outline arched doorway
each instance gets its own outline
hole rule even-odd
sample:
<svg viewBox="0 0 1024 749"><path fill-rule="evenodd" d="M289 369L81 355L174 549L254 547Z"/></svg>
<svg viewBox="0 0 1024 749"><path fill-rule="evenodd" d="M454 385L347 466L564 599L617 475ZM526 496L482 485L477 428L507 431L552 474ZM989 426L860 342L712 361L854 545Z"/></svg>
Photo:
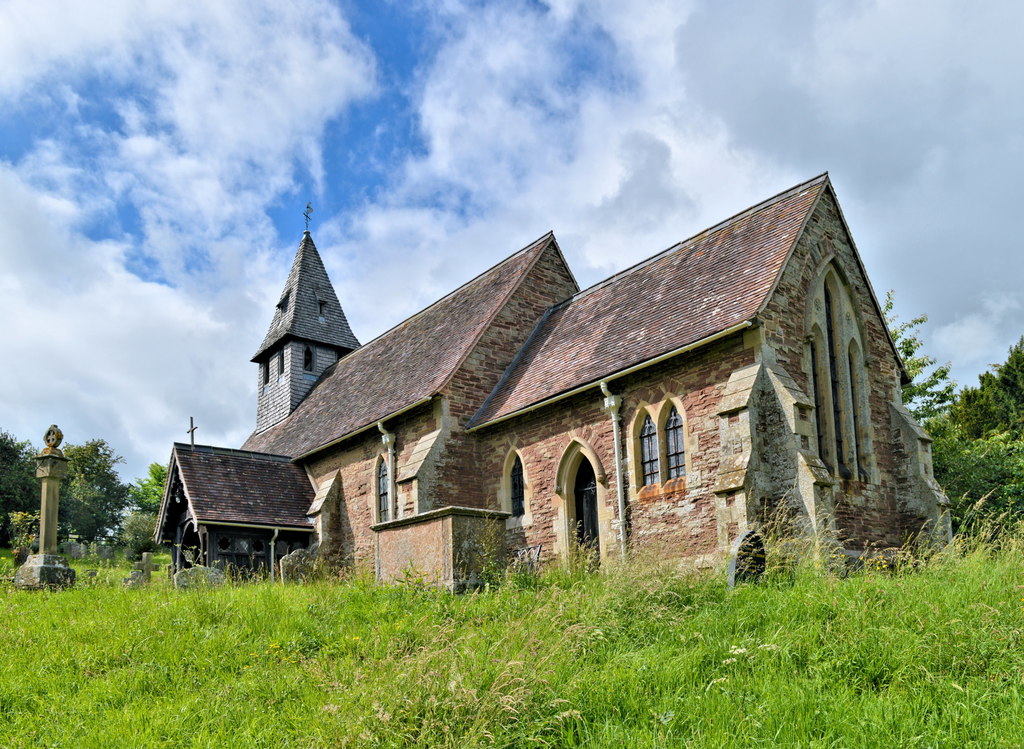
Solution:
<svg viewBox="0 0 1024 749"><path fill-rule="evenodd" d="M575 522L576 530L575 539L579 546L599 552L599 538L597 492L597 482L594 469L589 460L584 456L578 466L574 483Z"/></svg>

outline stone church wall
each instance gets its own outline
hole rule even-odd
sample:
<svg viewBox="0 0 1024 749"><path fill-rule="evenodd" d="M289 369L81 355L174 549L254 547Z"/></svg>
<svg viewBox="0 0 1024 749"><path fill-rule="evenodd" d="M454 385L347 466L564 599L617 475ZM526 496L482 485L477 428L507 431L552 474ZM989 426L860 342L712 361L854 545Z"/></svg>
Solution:
<svg viewBox="0 0 1024 749"><path fill-rule="evenodd" d="M719 550L719 516L713 489L718 470L720 447L717 407L730 373L753 362L755 352L740 334L609 383L611 391L622 396L621 413L625 487L632 548L667 548L676 556L709 561ZM598 477L598 510L601 553L604 558L618 554L617 503L613 430L600 390L596 388L519 417L476 432L480 441L478 465L484 480L488 508L509 510L507 499L503 497L502 476L510 465L509 454L515 449L524 464L526 511L524 518L507 520L509 548L543 545L542 559L564 554L570 534L573 473L560 476L560 469L576 443L592 461ZM638 457L637 415L649 408L666 416L670 400L683 408L688 476L637 489Z"/></svg>
<svg viewBox="0 0 1024 749"><path fill-rule="evenodd" d="M859 339L863 340L868 424L860 424L870 453L865 460L867 470L845 480L835 472L834 523L841 540L848 548L858 548L870 543L897 546L911 529L916 533L929 517L911 512L901 520L900 493L907 490L907 482L900 479L907 457L891 415L891 404L900 400L899 367L882 320L872 299L869 284L859 264L831 192L826 191L807 225L762 316L765 344L777 363L814 402L814 390L810 374L811 365L809 337L814 291L829 265L837 269L856 308L840 324L859 327ZM851 387L848 379L839 385L843 389Z"/></svg>
<svg viewBox="0 0 1024 749"><path fill-rule="evenodd" d="M465 432L466 425L496 385L548 308L571 297L578 289L559 252L551 245L542 254L497 315L454 375L444 391L451 423L448 440L437 468L437 480L432 493L433 508L451 505L484 508L488 506L483 476L478 470L477 440Z"/></svg>
<svg viewBox="0 0 1024 749"><path fill-rule="evenodd" d="M377 464L387 453L378 430L373 428L311 457L305 464L318 486L340 471L340 488L336 507L327 507L321 542L324 553L334 562L340 564L373 567L376 538L371 526L377 523ZM421 440L439 428L439 408L429 403L389 422L386 427L396 435L396 462L399 474L414 458L414 454ZM399 516L407 516L416 513L416 497L425 477L418 475L408 480L398 482Z"/></svg>

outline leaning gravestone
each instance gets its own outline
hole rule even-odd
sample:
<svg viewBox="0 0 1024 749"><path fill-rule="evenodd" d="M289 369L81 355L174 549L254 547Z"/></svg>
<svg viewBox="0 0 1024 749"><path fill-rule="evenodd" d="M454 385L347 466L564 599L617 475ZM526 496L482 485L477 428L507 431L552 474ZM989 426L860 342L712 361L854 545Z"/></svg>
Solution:
<svg viewBox="0 0 1024 749"><path fill-rule="evenodd" d="M223 586L226 582L226 576L221 569L202 566L194 566L175 573L173 579L175 589L184 589Z"/></svg>
<svg viewBox="0 0 1024 749"><path fill-rule="evenodd" d="M737 583L750 582L756 582L764 573L766 569L766 553L764 544L760 535L754 531L748 531L734 542L728 569L728 581L729 587L734 587Z"/></svg>
<svg viewBox="0 0 1024 749"><path fill-rule="evenodd" d="M317 557L315 552L305 549L297 549L280 559L281 576L283 582L306 582L311 578L314 571Z"/></svg>
<svg viewBox="0 0 1024 749"><path fill-rule="evenodd" d="M152 562L152 553L148 552L144 552L141 557L141 561L134 563L133 577L135 572L139 572L144 583L149 583L151 580L151 573L155 571L159 571L160 567Z"/></svg>

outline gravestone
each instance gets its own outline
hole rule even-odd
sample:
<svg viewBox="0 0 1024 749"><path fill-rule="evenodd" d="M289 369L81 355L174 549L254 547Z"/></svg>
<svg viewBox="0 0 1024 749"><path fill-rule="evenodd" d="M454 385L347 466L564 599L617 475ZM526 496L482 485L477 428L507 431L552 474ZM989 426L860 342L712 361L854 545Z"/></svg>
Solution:
<svg viewBox="0 0 1024 749"><path fill-rule="evenodd" d="M103 560L113 560L115 553L114 547L103 544L97 544L95 548L95 552L98 557Z"/></svg>
<svg viewBox="0 0 1024 749"><path fill-rule="evenodd" d="M129 577L123 578L122 585L126 588L139 588L145 585L146 581L141 570L136 569L136 570L131 571Z"/></svg>
<svg viewBox="0 0 1024 749"><path fill-rule="evenodd" d="M151 573L160 569L160 566L153 564L151 552L144 552L140 561L134 564L135 571L139 572L144 582L148 584L151 580Z"/></svg>
<svg viewBox="0 0 1024 749"><path fill-rule="evenodd" d="M83 559L86 555L86 548L83 544L69 541L64 544L64 553L72 559Z"/></svg>
<svg viewBox="0 0 1024 749"><path fill-rule="evenodd" d="M728 581L729 587L734 587L737 583L750 582L756 582L764 573L766 569L766 554L764 544L760 535L754 531L749 531L736 539L734 543L728 569Z"/></svg>
<svg viewBox="0 0 1024 749"><path fill-rule="evenodd" d="M185 589L223 586L226 582L226 576L221 569L202 566L194 566L175 573L173 579L175 589Z"/></svg>
<svg viewBox="0 0 1024 749"><path fill-rule="evenodd" d="M280 563L282 582L305 582L310 579L314 572L317 557L315 552L302 548L294 551L281 558Z"/></svg>

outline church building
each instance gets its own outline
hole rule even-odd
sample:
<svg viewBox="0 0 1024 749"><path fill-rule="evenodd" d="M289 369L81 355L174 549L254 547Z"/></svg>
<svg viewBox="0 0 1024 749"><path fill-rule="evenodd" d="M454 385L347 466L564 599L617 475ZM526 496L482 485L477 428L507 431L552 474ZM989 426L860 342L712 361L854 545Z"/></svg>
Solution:
<svg viewBox="0 0 1024 749"><path fill-rule="evenodd" d="M361 345L351 329L308 230L304 234L265 338L253 357L258 377L256 429L239 450L174 444L157 537L175 546L178 567L197 562L264 568L294 549L309 546L332 565L371 567L382 582L412 575L458 589L494 554L556 562L581 547L601 561L646 548L695 566L722 568L741 539L781 512L807 534L827 532L851 552L899 545L922 535L949 537L947 501L932 475L929 437L901 404L901 389L909 381L826 173L786 191L581 291L552 233L545 235L373 340Z"/></svg>

